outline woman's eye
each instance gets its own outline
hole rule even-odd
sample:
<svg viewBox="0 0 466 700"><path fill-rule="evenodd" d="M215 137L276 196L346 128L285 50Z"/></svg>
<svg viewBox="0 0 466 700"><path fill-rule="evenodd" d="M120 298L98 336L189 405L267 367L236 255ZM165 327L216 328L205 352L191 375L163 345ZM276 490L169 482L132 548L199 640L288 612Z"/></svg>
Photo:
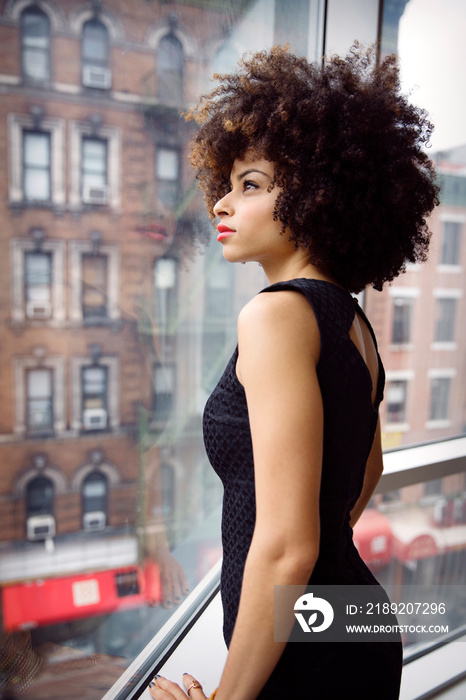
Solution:
<svg viewBox="0 0 466 700"><path fill-rule="evenodd" d="M257 189L258 187L257 183L247 180L248 181L243 181L243 190Z"/></svg>

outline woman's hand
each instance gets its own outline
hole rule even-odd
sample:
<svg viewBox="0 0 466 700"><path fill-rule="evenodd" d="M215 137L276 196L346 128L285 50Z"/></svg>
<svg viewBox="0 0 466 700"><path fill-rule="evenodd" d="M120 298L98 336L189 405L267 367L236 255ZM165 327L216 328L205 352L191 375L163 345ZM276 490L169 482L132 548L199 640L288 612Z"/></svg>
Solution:
<svg viewBox="0 0 466 700"><path fill-rule="evenodd" d="M154 558L159 567L162 591L163 606L169 609L173 607L173 604L178 605L181 601L183 596L187 595L189 591L187 580L182 567L169 551L168 547L166 548L160 548L155 554Z"/></svg>
<svg viewBox="0 0 466 700"><path fill-rule="evenodd" d="M183 683L187 691L182 690L179 685L161 676L156 676L149 685L149 690L152 696L156 700L184 700L188 697L192 700L206 700L206 696L204 693L201 685L192 675L185 673L183 676Z"/></svg>

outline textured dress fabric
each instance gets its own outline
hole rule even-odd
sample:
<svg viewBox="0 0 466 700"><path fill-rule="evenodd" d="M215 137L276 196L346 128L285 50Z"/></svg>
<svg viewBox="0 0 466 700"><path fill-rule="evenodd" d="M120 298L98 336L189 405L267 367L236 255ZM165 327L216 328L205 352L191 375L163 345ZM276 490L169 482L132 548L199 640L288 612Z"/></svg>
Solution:
<svg viewBox="0 0 466 700"><path fill-rule="evenodd" d="M349 521L350 513L361 492L367 459L371 449L377 424L379 405L383 397L384 371L379 356L379 374L375 402L372 401L372 380L368 369L349 332L357 312L367 325L375 341L372 328L355 300L348 292L328 282L303 278L275 284L264 289L262 293L288 290L303 294L312 306L319 328L321 348L317 371L324 412L323 458L320 497L320 543L319 556L309 583L330 585L335 584L377 585L377 581L361 559L354 545ZM255 525L255 487L252 445L245 391L236 376L237 347L206 405L204 415L204 440L209 461L223 482L224 490L222 525L223 560L221 579L221 592L224 615L224 639L229 646L237 614L244 568ZM401 673L401 642L358 643L321 643L288 643L275 669L258 698L262 700L308 697L323 700L394 700L398 698Z"/></svg>

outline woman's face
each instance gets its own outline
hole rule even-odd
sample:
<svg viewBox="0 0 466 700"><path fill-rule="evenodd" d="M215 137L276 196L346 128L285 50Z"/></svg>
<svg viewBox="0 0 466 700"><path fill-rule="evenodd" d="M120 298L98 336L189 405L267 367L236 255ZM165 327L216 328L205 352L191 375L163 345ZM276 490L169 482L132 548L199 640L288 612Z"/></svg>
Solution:
<svg viewBox="0 0 466 700"><path fill-rule="evenodd" d="M294 248L286 231L282 233L283 224L278 220L274 221L273 217L276 200L280 192L280 188L275 186L270 190L274 177L274 165L269 161L256 155L247 153L244 157L234 161L230 177L231 190L214 205L214 212L219 219L217 240L222 243L224 257L231 262L258 261L265 268L287 256Z"/></svg>

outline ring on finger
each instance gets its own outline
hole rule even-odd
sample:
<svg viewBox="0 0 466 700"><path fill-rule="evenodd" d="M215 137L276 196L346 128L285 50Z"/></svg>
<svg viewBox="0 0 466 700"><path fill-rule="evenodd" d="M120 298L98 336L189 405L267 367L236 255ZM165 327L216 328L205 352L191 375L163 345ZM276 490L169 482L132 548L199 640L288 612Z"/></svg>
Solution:
<svg viewBox="0 0 466 700"><path fill-rule="evenodd" d="M199 681L193 680L187 689L187 693L189 697L189 694L190 690L194 688L203 690L202 689L202 685L198 682Z"/></svg>

